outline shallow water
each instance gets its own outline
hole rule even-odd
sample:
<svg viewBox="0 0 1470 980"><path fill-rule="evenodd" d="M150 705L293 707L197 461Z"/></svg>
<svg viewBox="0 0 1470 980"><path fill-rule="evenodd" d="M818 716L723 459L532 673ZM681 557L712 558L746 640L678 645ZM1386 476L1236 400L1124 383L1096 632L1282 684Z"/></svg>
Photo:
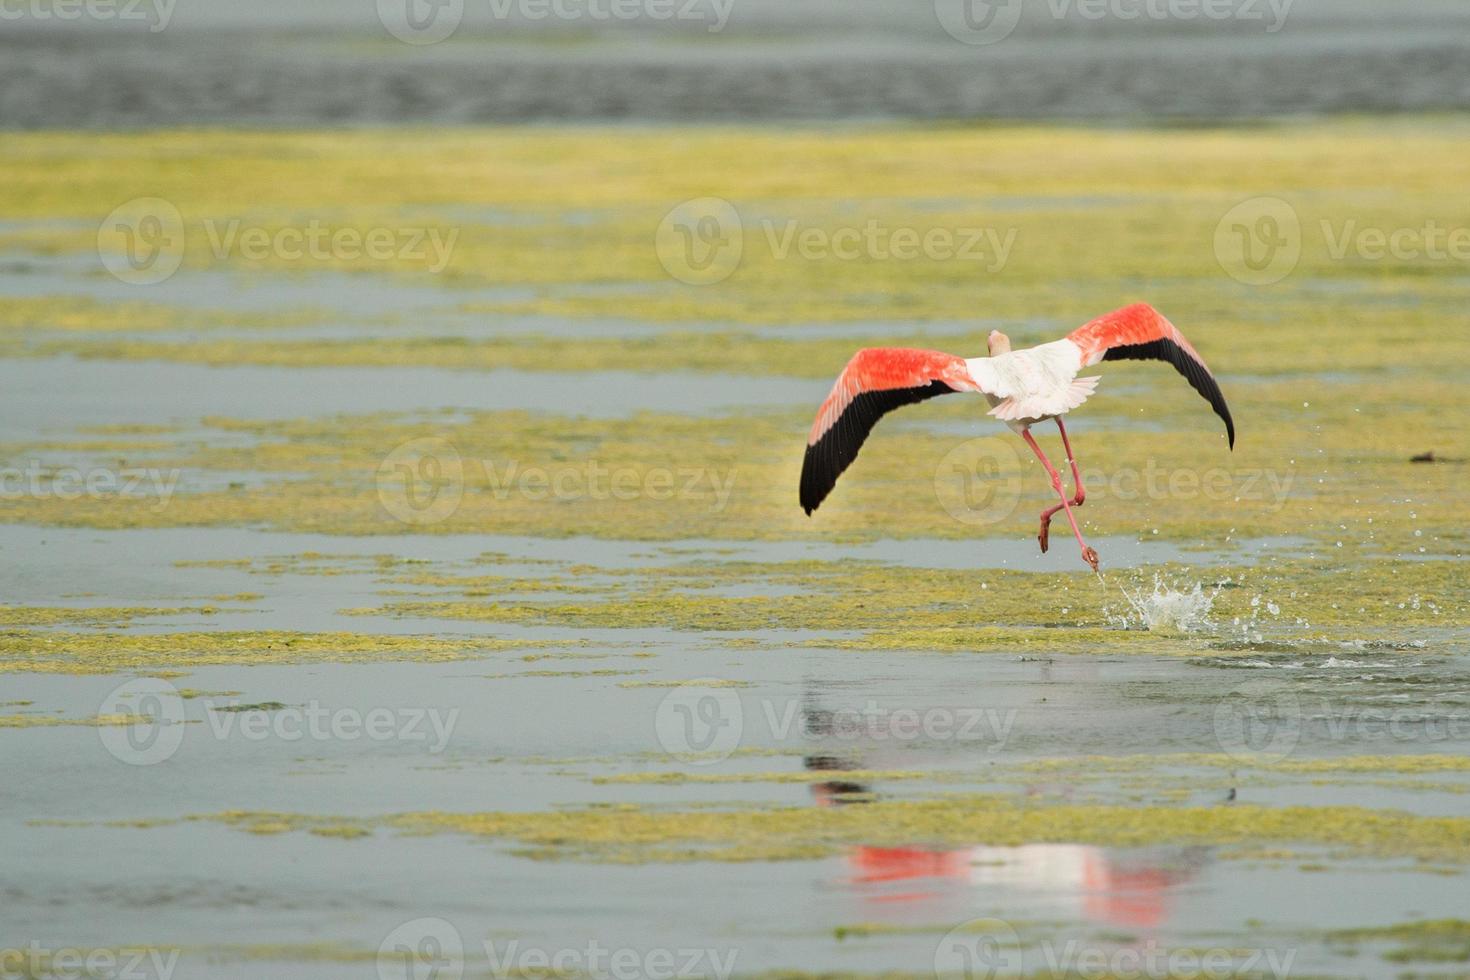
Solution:
<svg viewBox="0 0 1470 980"><path fill-rule="evenodd" d="M889 658L810 651L788 655L711 652L690 647L636 662L656 678L745 678L742 748L776 749L779 756L733 758L703 772L833 770L834 784L592 785L588 776L666 767L653 718L667 691L617 689L611 677L488 679L496 663L196 669L188 686L241 693L215 702L272 700L354 710L418 708L454 718L448 744L246 737L239 727L221 736L206 720L205 698L185 702L192 720L175 755L155 766L127 766L107 754L95 730L55 728L5 733L15 751L0 756L0 781L13 788L3 817L8 925L19 933L89 944L331 943L371 952L404 922L431 915L451 922L474 957L483 940L580 949L592 938L612 947L735 950L741 972L793 965L875 970L929 963L945 930L980 916L1047 925L1048 943L1026 949L1039 963L1069 938L1094 944L1099 933L1134 937L1107 942L1238 948L1242 945L1296 953L1295 969L1349 967L1310 935L1318 929L1363 921L1458 914L1463 883L1384 861L1332 861L1331 886L1295 865L1316 860L1310 847L1288 862L1222 860L1210 846L1115 848L1060 843L1011 848L854 847L837 857L809 861L628 867L525 860L498 844L377 833L371 841L244 834L208 823L143 828L43 826L28 820L151 820L240 808L364 816L420 809L525 810L593 802L692 803L770 802L801 807L841 802L842 765L951 773L989 784L994 767L1045 755L1221 750L1208 713L1249 671L1201 671L1186 664L1080 657L1051 661L905 656L901 671ZM930 713L978 708L1010 722L1005 737L893 744L823 722L870 704ZM71 716L95 712L120 678L11 677L7 694ZM1457 792L1395 791L1365 784L1339 793L1358 805L1459 812ZM1000 779L1004 792L1105 798L1137 792L1102 782L1071 785L1062 776ZM1256 785L1248 778L1237 787L1236 803L1321 802L1333 793L1299 785ZM1354 702L1369 682L1314 681L1309 690L1337 709ZM833 929L863 924L934 931L836 940ZM355 975L342 963L292 962L293 977ZM1293 758L1362 750L1364 746L1324 740L1301 742ZM902 780L861 787L888 798L924 793L924 783ZM1468 664L1460 658L1416 670L1464 685ZM1202 775L1201 804L1230 806L1216 772ZM790 710L796 718L788 732L767 723ZM1360 959L1350 971L1392 975ZM1432 749L1458 753L1470 748L1462 739ZM1264 935L1247 927L1246 917L1271 923ZM1445 784L1467 788L1463 773Z"/></svg>
<svg viewBox="0 0 1470 980"><path fill-rule="evenodd" d="M187 309L229 310L248 322L252 314L280 311L321 310L337 316L369 318L395 314L408 314L439 307L451 301L514 301L535 295L528 289L475 287L447 293L439 283L404 276L395 278L325 272L298 275L262 276L215 269L187 269L143 289L102 272L94 255L48 255L20 252L0 253L0 271L5 278L4 294L19 297L69 296L105 302L149 302ZM18 229L33 223L14 223Z"/></svg>
<svg viewBox="0 0 1470 980"><path fill-rule="evenodd" d="M474 371L410 367L281 368L252 366L207 366L161 362L97 361L63 358L0 361L0 383L15 399L0 421L0 439L22 439L84 427L134 423L194 422L206 416L264 419L383 412L522 409L599 417L623 417L642 410L698 413L738 407L766 407L819 402L828 384L789 378L758 378L678 372L521 372L508 370ZM61 389L70 394L63 402L50 401L46 395Z"/></svg>
<svg viewBox="0 0 1470 980"><path fill-rule="evenodd" d="M572 3L566 16L545 17L541 4L445 4L461 22L453 39L416 47L393 42L369 4L241 7L216 1L179 6L168 25L150 16L67 24L51 18L9 24L0 39L0 125L15 127L133 127L226 122L237 125L452 124L515 121L713 121L782 119L977 118L1118 120L1290 117L1322 113L1464 109L1469 36L1464 5L1433 0L1389 6L1357 0L1298 0L1293 4L1224 4L1226 16L1202 17L1197 7L1113 3L1098 17L1099 5L1020 4L1008 34L991 43L963 43L940 28L944 17L968 39L959 4L753 0L729 6L727 23L714 2L681 5L693 16L678 17L608 18L603 5ZM1158 8L1179 13L1165 18L1140 14Z"/></svg>
<svg viewBox="0 0 1470 980"><path fill-rule="evenodd" d="M1462 916L1467 853L1453 848L1422 860L1340 842L1381 817L1465 819L1470 810L1470 644L1461 618L1339 622L1309 590L1350 588L1330 574L1302 574L1277 592L1269 575L1287 566L1380 568L1377 557L1323 547L1320 514L1295 537L1203 536L1233 547L1198 548L1145 533L1096 538L1107 575L1087 576L1059 525L1051 554L1038 555L1030 513L971 540L885 539L732 542L703 537L654 542L605 537L409 534L351 537L214 526L118 531L0 524L0 595L5 608L186 607L183 613L0 629L16 659L0 697L0 933L47 946L177 944L188 948L177 976L426 976L372 960L380 950L464 949L471 975L489 968L484 942L576 955L594 940L605 949L713 951L743 974L769 969L956 971L947 930L983 916L1020 934L1001 976L1031 975L1076 952L1247 950L1278 957L1245 973L1395 977L1409 968L1380 955L1394 948L1327 940L1324 930ZM554 417L811 408L830 382L692 374L467 372L413 368L254 368L56 359L0 360L0 439L42 441L97 424L176 422L187 439L250 440L203 426L205 416L319 419L330 414L520 408ZM578 852L576 833L543 848L515 838L400 833L372 821L399 813L518 813L553 826L558 814L626 804L640 814L791 811L834 815L948 799L957 793L1047 813L1119 808L1142 831L1133 843L1098 844L1082 819L1062 833L954 840L911 829L773 860L652 860L649 850ZM513 331L655 333L655 325L589 320L564 325L451 313L455 303L510 294L431 289L410 280L183 273L146 295L86 273L87 261L23 260L0 284L11 296L75 295L242 313L220 336L340 337ZM847 619L712 622L700 597L796 604L822 588L821 577L720 576L720 563L811 563L842 586L848 615L883 608L892 568L939 571L928 582L978 581L928 601L937 639L896 620L891 638ZM504 652L444 663L415 648L403 660L248 664L250 636L236 662L168 671L224 632L272 630L472 645L507 640ZM1220 840L1170 829L1170 807L1210 816L1253 807L1310 807L1304 839ZM186 36L165 57L114 82L122 97L95 105L96 117L190 118L203 83L126 108L131 88L215 49ZM590 629L547 624L578 619L457 618L441 604L592 604L614 593L634 612ZM1347 15L1348 52L1289 37L1281 62L1330 56L1349 66L1422 43L1418 34L1371 38ZM687 47L651 53L718 80L785 43L771 37L716 51L713 69ZM216 818L229 810L361 819L362 838L311 833L285 817L243 830ZM141 638L179 659L112 673L44 673L107 667L106 654L82 652L98 632L113 651ZM880 321L747 329L748 337L886 335L905 325ZM709 754L686 752L709 704L735 742ZM336 317L304 328L249 327L254 314L326 308ZM590 45L612 78L636 60L619 37ZM1179 432L1164 420L1123 423L1095 415L1076 429ZM1239 624L1217 612L1215 590L1260 602ZM266 119L314 112L315 89L285 109L257 92ZM1458 46L1450 50L1403 102L1432 97ZM43 463L74 464L124 450L104 444L90 454L36 450ZM1380 586L1377 602L1417 602L1408 575ZM217 469L184 480L238 481L247 494L264 476ZM581 56L551 49L532 72L562 73ZM79 648L34 670L25 656L54 642ZM979 319L926 326L937 339L993 325ZM1139 102L1161 78L1156 52L1140 71ZM769 15L797 34L811 26L785 6ZM322 41L307 37L279 57L309 60ZM58 95L59 114L92 89L86 81ZM1148 389L1122 375L1105 390L1122 396ZM834 59L874 41L833 38ZM392 725L375 736L354 723L378 714ZM1062 65L1089 58L1064 34ZM346 78L360 67L350 51L334 49ZM704 580L657 573L689 567L712 573ZM0 123L17 96L0 86ZM352 105L398 111L357 92ZM1436 584L1448 614L1460 592ZM382 606L425 600L401 617Z"/></svg>
<svg viewBox="0 0 1470 980"><path fill-rule="evenodd" d="M376 535L366 539L228 528L172 528L122 531L39 527L0 524L0 555L13 557L0 565L0 591L10 603L30 605L165 604L219 594L258 593L249 614L233 614L222 620L189 621L197 628L244 629L260 616L283 629L334 629L362 627L362 618L338 616L337 609L359 606L376 596L381 573L370 566L376 555L427 564L439 571L539 574L541 562L561 562L615 570L660 567L688 562L709 563L713 554L721 562L873 561L916 568L963 569L1070 570L1077 557L1067 548L1040 554L1031 541L1007 539L960 541L920 539L882 540L842 546L828 542L680 540L676 543L494 535ZM1226 553L1184 549L1173 543L1116 537L1095 539L1111 568L1124 569L1144 563L1200 567L1219 562ZM187 563L287 558L307 553L327 557L323 564L336 565L331 575L254 573L233 567L180 567ZM1243 542L1231 561L1251 560L1257 554L1279 554L1297 544L1292 538ZM372 628L413 632L413 628L375 619ZM348 564L353 557L370 559L357 569Z"/></svg>

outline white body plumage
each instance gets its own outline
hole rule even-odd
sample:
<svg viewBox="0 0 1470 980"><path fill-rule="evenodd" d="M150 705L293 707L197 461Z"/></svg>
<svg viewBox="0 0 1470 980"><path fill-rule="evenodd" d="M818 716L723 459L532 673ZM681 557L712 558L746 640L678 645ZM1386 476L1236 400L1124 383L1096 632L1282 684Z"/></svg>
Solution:
<svg viewBox="0 0 1470 980"><path fill-rule="evenodd" d="M1095 390L1099 378L1076 378L1083 365L1083 350L1071 340L1063 339L1034 347L965 360L966 368L991 405L990 415L1005 422L1014 430L1019 431L1040 421L1062 415L1082 404Z"/></svg>

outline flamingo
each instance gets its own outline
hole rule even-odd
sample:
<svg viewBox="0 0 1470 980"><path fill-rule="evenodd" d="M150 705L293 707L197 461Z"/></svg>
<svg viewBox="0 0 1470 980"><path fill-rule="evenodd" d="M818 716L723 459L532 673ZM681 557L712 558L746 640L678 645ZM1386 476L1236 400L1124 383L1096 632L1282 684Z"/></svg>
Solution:
<svg viewBox="0 0 1470 980"><path fill-rule="evenodd" d="M1096 573L1100 556L1084 540L1072 509L1085 503L1085 489L1062 417L1095 393L1098 377L1076 377L1082 369L1110 360L1159 360L1173 365L1223 420L1231 450L1235 439L1234 423L1222 392L1203 359L1169 320L1148 304L1138 302L1094 319L1059 340L1013 352L1008 336L997 329L988 335L988 357L964 358L937 351L901 348L871 348L858 351L845 367L818 412L807 442L800 483L800 504L810 517L854 459L878 419L893 409L954 392L984 393L991 407L988 414L1004 422L1023 439L1043 465L1061 502L1041 512L1038 538L1043 554L1048 550L1051 518L1064 510L1081 550L1082 558ZM1031 426L1053 419L1059 430L1076 488L1069 501L1061 476L1030 433Z"/></svg>

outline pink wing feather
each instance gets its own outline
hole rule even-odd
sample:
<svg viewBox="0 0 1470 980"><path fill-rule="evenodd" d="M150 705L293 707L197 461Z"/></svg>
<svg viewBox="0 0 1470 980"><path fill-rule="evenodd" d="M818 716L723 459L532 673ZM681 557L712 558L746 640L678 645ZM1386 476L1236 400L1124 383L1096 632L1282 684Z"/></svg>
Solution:
<svg viewBox="0 0 1470 980"><path fill-rule="evenodd" d="M1236 438L1232 416L1217 382L1203 359L1184 336L1169 320L1148 304L1137 303L1096 318L1069 334L1068 339L1081 349L1083 366L1090 366L1105 360L1152 359L1170 363L1212 407L1225 424L1231 449Z"/></svg>
<svg viewBox="0 0 1470 980"><path fill-rule="evenodd" d="M800 502L807 514L815 510L832 489L839 475L852 463L872 428L883 415L896 408L952 392L978 390L965 365L965 359L938 351L900 348L874 348L859 350L845 367L818 412L809 436L800 483Z"/></svg>

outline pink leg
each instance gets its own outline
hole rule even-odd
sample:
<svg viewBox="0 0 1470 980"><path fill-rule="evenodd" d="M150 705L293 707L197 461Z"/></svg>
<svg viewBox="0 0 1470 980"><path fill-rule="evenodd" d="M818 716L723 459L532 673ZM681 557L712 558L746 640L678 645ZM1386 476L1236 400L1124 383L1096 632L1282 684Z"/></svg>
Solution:
<svg viewBox="0 0 1470 980"><path fill-rule="evenodd" d="M1055 419L1060 432L1074 480L1075 493L1071 501L1073 506L1080 506L1085 502L1086 494L1077 461L1070 444L1062 419L1059 415ZM1041 514L1041 527L1039 539L1043 553L1047 551L1049 542L1049 527L1052 517L1064 507L1059 504L1048 509Z"/></svg>
<svg viewBox="0 0 1470 980"><path fill-rule="evenodd" d="M1059 430L1074 480L1075 493L1071 502L1073 506L1081 506L1085 501L1086 494L1077 461L1072 449L1062 418L1059 416L1054 418Z"/></svg>
<svg viewBox="0 0 1470 980"><path fill-rule="evenodd" d="M1028 430L1022 430L1021 435L1041 462L1047 471L1054 489L1061 501L1060 505L1066 514L1075 536L1082 549L1082 558L1096 571L1098 567L1099 558L1095 550L1087 545L1081 534L1065 493L1060 474L1050 462Z"/></svg>

